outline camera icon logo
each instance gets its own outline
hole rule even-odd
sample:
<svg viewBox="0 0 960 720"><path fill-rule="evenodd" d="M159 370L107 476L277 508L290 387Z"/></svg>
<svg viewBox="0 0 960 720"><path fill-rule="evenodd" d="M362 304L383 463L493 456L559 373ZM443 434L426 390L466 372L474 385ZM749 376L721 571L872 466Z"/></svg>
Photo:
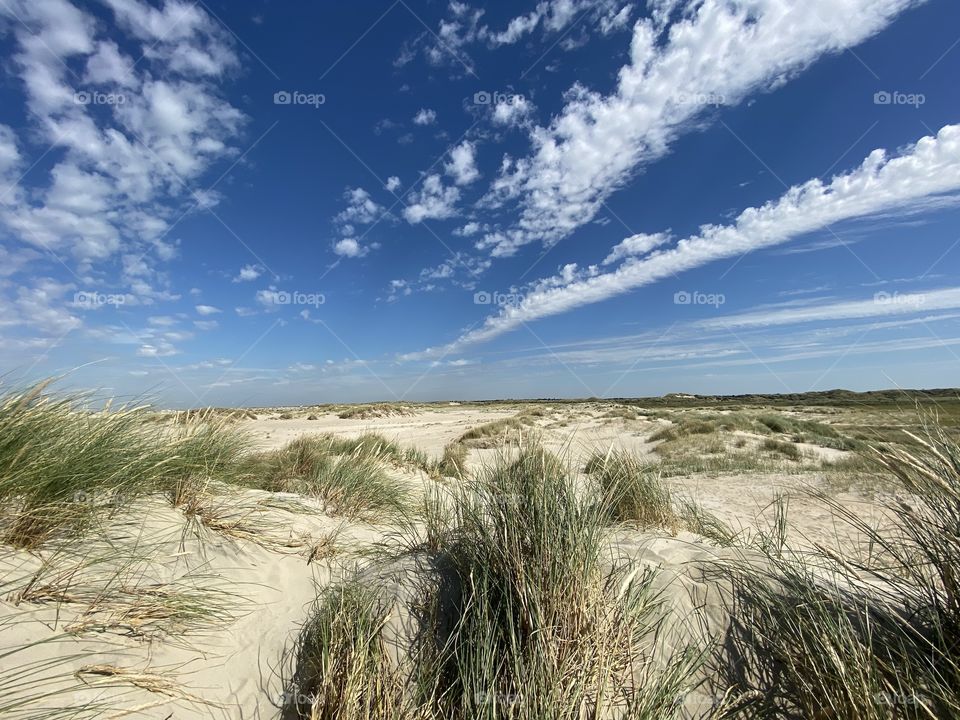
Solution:
<svg viewBox="0 0 960 720"><path fill-rule="evenodd" d="M474 303L478 305L488 305L492 303L492 297L490 293L486 291L481 291L474 294Z"/></svg>
<svg viewBox="0 0 960 720"><path fill-rule="evenodd" d="M674 304L681 305L687 305L691 304L692 298L691 294L686 291L679 291L674 294Z"/></svg>
<svg viewBox="0 0 960 720"><path fill-rule="evenodd" d="M291 104L292 100L292 94L286 91L279 91L274 94L273 99L274 104L281 105L287 105Z"/></svg>
<svg viewBox="0 0 960 720"><path fill-rule="evenodd" d="M887 105L891 104L892 100L892 96L890 92L886 91L880 91L875 93L873 97L874 104L881 105Z"/></svg>
<svg viewBox="0 0 960 720"><path fill-rule="evenodd" d="M491 102L491 94L486 91L479 91L474 94L474 103L481 105L489 105Z"/></svg>

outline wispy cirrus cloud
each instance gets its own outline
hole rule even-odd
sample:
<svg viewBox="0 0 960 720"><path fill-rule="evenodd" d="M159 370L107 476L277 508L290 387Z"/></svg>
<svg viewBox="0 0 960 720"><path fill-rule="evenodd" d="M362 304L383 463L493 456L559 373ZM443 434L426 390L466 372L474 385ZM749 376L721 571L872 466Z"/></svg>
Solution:
<svg viewBox="0 0 960 720"><path fill-rule="evenodd" d="M580 273L568 282L558 277L544 280L520 302L487 319L480 328L466 333L449 345L406 356L412 358L453 352L468 345L489 340L530 322L614 297L680 272L719 260L778 245L841 221L899 209L905 212L914 212L923 207L942 207L945 197L960 191L960 125L947 125L935 136L925 137L892 158L884 150L874 150L854 171L836 176L827 184L817 178L791 188L779 198L760 207L746 209L730 225L704 225L698 234L681 240L672 248L656 252L641 259L627 259L615 270L601 274L595 269Z"/></svg>
<svg viewBox="0 0 960 720"><path fill-rule="evenodd" d="M606 200L639 170L667 154L676 138L717 107L736 105L749 94L777 87L821 57L856 45L883 29L900 13L922 0L812 0L802 3L759 0L750 3L706 0L695 3L657 3L655 16L638 21L634 27L630 63L620 69L617 89L607 96L576 84L564 109L547 126L530 129L531 152L527 157L508 158L484 203L498 208L515 201L520 216L512 228L485 237L477 246L495 256L509 256L530 242L554 243L594 218ZM680 19L668 26L667 19L679 15Z"/></svg>

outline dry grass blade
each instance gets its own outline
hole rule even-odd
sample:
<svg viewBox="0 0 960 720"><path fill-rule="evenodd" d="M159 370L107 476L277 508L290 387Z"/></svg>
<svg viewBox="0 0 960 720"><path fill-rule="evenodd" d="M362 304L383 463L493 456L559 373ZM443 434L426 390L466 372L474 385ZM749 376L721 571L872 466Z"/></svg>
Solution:
<svg viewBox="0 0 960 720"><path fill-rule="evenodd" d="M76 677L88 686L132 686L144 691L174 699L187 701L194 704L212 707L222 707L222 706L187 692L172 675L107 664L83 665L76 673Z"/></svg>
<svg viewBox="0 0 960 720"><path fill-rule="evenodd" d="M92 544L80 551L66 545L44 555L37 569L25 576L7 575L0 586L14 605L57 605L59 621L69 633L115 632L139 638L166 637L180 642L187 635L202 632L231 621L243 602L233 587L224 586L222 579L199 570L186 571L168 580L160 580L155 565L158 548L150 545ZM60 610L66 610L63 621L59 620Z"/></svg>

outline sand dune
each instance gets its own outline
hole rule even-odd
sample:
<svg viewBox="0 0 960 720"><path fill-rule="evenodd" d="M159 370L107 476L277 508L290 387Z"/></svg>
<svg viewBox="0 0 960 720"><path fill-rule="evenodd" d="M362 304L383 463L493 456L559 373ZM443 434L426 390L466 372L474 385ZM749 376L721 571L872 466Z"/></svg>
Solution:
<svg viewBox="0 0 960 720"><path fill-rule="evenodd" d="M716 426L686 436L699 463L724 455L728 468L680 472L663 446L677 429L690 419L599 403L530 407L519 405L418 407L415 414L343 419L335 412L280 409L230 421L257 455L245 462L276 479L271 487L240 486L212 478L177 490L179 501L162 492L144 493L124 503L112 497L80 536L55 534L33 547L4 546L0 558L1 689L12 699L0 702L0 718L58 717L67 706L72 717L213 718L295 717L317 700L294 681L303 673L303 629L318 612L318 599L345 583L358 583L375 593L384 618L378 637L387 649L387 669L412 683L423 635L455 627L464 590L431 538L431 520L418 509L434 497L433 512L460 512L470 484L536 446L557 457L588 506L595 478L588 466L624 452L659 476L671 509L661 528L614 522L597 547L603 569L584 591L615 615L617 602L630 603L639 580L655 600L659 619L635 639L646 660L609 676L626 686L668 676L685 662L692 647L709 653L712 661L691 667L669 705L676 717L702 718L770 689L732 650L739 619L735 567L775 568L782 559L815 548L857 556L864 542L863 529L838 520L837 507L867 521L889 518L881 508L886 489L864 490L834 469L854 455L824 429L823 447L811 435L788 452L764 435ZM336 488L309 491L280 477L298 471L280 461L293 440L334 455L289 454L290 462L332 462L329 472L363 455L404 498L406 511L355 512ZM462 444L468 475L445 477L441 457ZM694 507L733 534L726 539L680 509ZM602 717L631 717L626 700L604 705ZM383 447L323 444L369 437L382 436ZM740 662L745 674L737 685L717 667ZM745 446L757 457L738 471L729 464L748 461L734 450ZM424 614L425 598L435 598L434 615Z"/></svg>

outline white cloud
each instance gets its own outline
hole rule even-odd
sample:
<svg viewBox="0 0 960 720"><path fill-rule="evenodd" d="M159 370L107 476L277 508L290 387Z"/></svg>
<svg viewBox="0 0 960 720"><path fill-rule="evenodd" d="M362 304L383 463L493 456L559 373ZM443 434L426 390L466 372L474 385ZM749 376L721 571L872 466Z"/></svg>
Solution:
<svg viewBox="0 0 960 720"><path fill-rule="evenodd" d="M513 94L493 104L492 120L495 124L505 126L520 126L526 124L535 107L523 95Z"/></svg>
<svg viewBox="0 0 960 720"><path fill-rule="evenodd" d="M620 69L617 89L607 97L579 85L570 90L567 106L548 126L531 130L532 154L510 165L493 186L487 202L496 206L512 199L519 199L520 221L491 248L494 256L512 255L519 246L535 241L554 242L593 218L604 201L639 168L666 154L677 136L713 106L737 104L747 93L776 87L820 57L853 46L884 28L900 12L916 0L812 0L802 3L787 3L782 0L754 0L750 3L706 0L688 6L680 20L664 31L653 18L635 24L629 64Z"/></svg>
<svg viewBox="0 0 960 720"><path fill-rule="evenodd" d="M413 290L406 280L398 279L390 280L387 302L395 302L400 296L407 296L411 294Z"/></svg>
<svg viewBox="0 0 960 720"><path fill-rule="evenodd" d="M172 356L178 354L179 350L171 343L167 341L161 340L154 343L145 343L140 346L136 353L138 356L151 358Z"/></svg>
<svg viewBox="0 0 960 720"><path fill-rule="evenodd" d="M431 174L424 180L420 189L409 193L410 203L405 209L403 213L406 220L413 225L428 219L444 219L452 217L457 214L455 206L460 197L460 190L454 186L444 187L441 177L437 174Z"/></svg>
<svg viewBox="0 0 960 720"><path fill-rule="evenodd" d="M396 192L402 185L400 178L396 176L389 176L385 184L385 189L390 192Z"/></svg>
<svg viewBox="0 0 960 720"><path fill-rule="evenodd" d="M209 76L219 76L239 65L239 60L232 50L229 33L197 5L181 0L166 0L161 10L139 0L104 0L114 12L118 23L143 42L143 53L145 58L163 62L176 71L186 75Z"/></svg>
<svg viewBox="0 0 960 720"><path fill-rule="evenodd" d="M30 285L22 285L13 290L12 296L2 297L0 316L0 327L23 327L35 333L57 338L82 327L83 321L69 311L74 306L66 300L67 294L75 289L73 285L50 278L42 277L32 281Z"/></svg>
<svg viewBox="0 0 960 720"><path fill-rule="evenodd" d="M342 224L369 224L375 222L384 216L386 209L375 202L367 191L359 188L348 188L343 195L348 204L347 208L339 213L335 218L335 222Z"/></svg>
<svg viewBox="0 0 960 720"><path fill-rule="evenodd" d="M237 276L233 280L233 282L243 282L255 280L262 275L263 269L257 265L244 265L240 270Z"/></svg>
<svg viewBox="0 0 960 720"><path fill-rule="evenodd" d="M207 316L219 313L222 311L220 309L213 306L200 304L202 305L196 305L195 309L198 314L202 316Z"/></svg>
<svg viewBox="0 0 960 720"><path fill-rule="evenodd" d="M599 24L601 31L604 35L623 29L628 25L633 8L633 4L626 4L618 10L612 9L605 15L600 18Z"/></svg>
<svg viewBox="0 0 960 720"><path fill-rule="evenodd" d="M341 239L334 241L333 250L338 256L351 258L362 257L380 246L376 242L368 245L361 245L362 236L357 238L356 225L371 225L385 219L392 221L396 220L387 209L376 202L366 190L359 188L346 188L344 196L348 206L333 218Z"/></svg>
<svg viewBox="0 0 960 720"><path fill-rule="evenodd" d="M532 321L605 300L680 272L718 260L781 244L841 221L884 212L910 212L943 206L945 194L960 192L960 124L942 127L936 137L924 137L895 157L890 157L882 150L875 150L852 172L835 176L828 185L816 179L791 188L778 199L760 207L745 209L731 225L704 225L698 234L684 239L671 248L642 259L628 258L618 269L605 273L588 273L565 281L555 278L540 282L539 289L525 295L523 301L487 319L480 329L466 333L443 350L448 352L472 343L485 341Z"/></svg>
<svg viewBox="0 0 960 720"><path fill-rule="evenodd" d="M960 309L960 287L899 293L879 292L868 298L830 303L822 303L800 307L789 307L766 309L715 318L697 322L698 326L710 329L770 327L780 325L820 321L831 321L922 313L940 310Z"/></svg>
<svg viewBox="0 0 960 720"><path fill-rule="evenodd" d="M453 231L454 235L462 237L468 237L488 229L487 225L479 223L475 221L471 221L458 228Z"/></svg>
<svg viewBox="0 0 960 720"><path fill-rule="evenodd" d="M122 53L116 43L112 41L100 41L97 45L97 51L88 58L84 78L85 82L112 87L117 86L121 88L133 88L138 85L138 81L134 73L132 60Z"/></svg>
<svg viewBox="0 0 960 720"><path fill-rule="evenodd" d="M338 255L351 258L363 257L369 252L369 248L360 245L358 241L354 238L344 238L333 244L333 251Z"/></svg>
<svg viewBox="0 0 960 720"><path fill-rule="evenodd" d="M413 123L417 125L425 126L434 124L436 122L437 114L435 110L426 108L421 108L413 118Z"/></svg>
<svg viewBox="0 0 960 720"><path fill-rule="evenodd" d="M473 64L466 52L468 46L476 43L491 48L513 45L531 36L539 29L545 41L557 33L570 31L575 23L579 24L581 32L586 36L594 26L604 35L626 27L633 3L623 3L619 0L540 0L531 11L510 19L502 29L494 29L481 21L486 11L455 0L449 3L449 16L441 21L436 32L423 35L412 44L405 45L395 63L399 68L412 61L419 45L430 63L436 65L450 65L458 70L464 69L473 73Z"/></svg>
<svg viewBox="0 0 960 720"><path fill-rule="evenodd" d="M480 175L475 163L475 145L469 141L465 140L450 151L450 162L445 164L445 170L447 174L454 178L455 185L467 185L478 179Z"/></svg>
<svg viewBox="0 0 960 720"><path fill-rule="evenodd" d="M110 23L63 0L11 0L0 5L0 34L12 34L15 48L10 69L22 83L31 128L32 160L52 146L53 166L46 186L36 177L32 188L15 187L0 205L0 223L22 242L74 258L82 272L121 254L142 258L134 274L122 274L130 290L153 301L173 296L167 290L154 288L167 282L153 266L176 255L176 245L161 239L173 220L194 200L186 189L217 161L238 154L230 145L246 117L224 100L218 87L209 80L238 65L230 36L199 7L177 0L167 0L161 11L137 0L107 0L118 25L143 43L144 58L135 66L114 39L97 39L98 32L106 31L123 38ZM11 133L0 127L0 177L9 172L11 159L22 166L25 149L11 142ZM121 100L96 107L86 103L92 91L108 93ZM69 67L83 68L82 75L71 73Z"/></svg>
<svg viewBox="0 0 960 720"><path fill-rule="evenodd" d="M644 255L669 241L670 235L666 233L644 234L640 233L626 238L613 248L610 253L603 261L602 265L608 265L621 260L626 257Z"/></svg>
<svg viewBox="0 0 960 720"><path fill-rule="evenodd" d="M22 161L15 132L8 126L0 124L0 179L7 179L14 180L17 178L11 177L11 173L19 167ZM8 188L4 188L5 193Z"/></svg>

